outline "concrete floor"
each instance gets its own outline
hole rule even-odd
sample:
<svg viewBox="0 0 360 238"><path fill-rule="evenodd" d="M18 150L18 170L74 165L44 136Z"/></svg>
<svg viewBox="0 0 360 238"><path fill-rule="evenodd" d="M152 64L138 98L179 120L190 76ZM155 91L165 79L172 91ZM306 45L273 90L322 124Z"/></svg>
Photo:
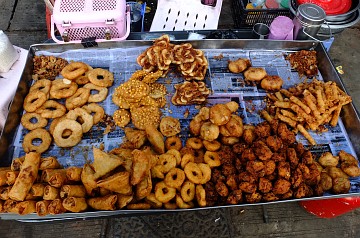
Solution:
<svg viewBox="0 0 360 238"><path fill-rule="evenodd" d="M84 220L50 222L52 223L33 223L29 224L12 221L0 221L0 237L317 237L359 237L360 231L360 210L355 210L333 219L321 219L308 213L296 202L262 206L250 206L242 208L219 209L197 212L182 212L169 214ZM38 0L0 0L0 29L6 32L13 44L25 48L36 43L41 43L47 39L45 19L45 4ZM358 39L360 38L360 24L344 31L336 37L330 51L330 56L335 66L342 66L345 73L341 76L357 108L360 108L360 77L360 55ZM228 28L232 25L230 0L224 0L222 12L218 28Z"/></svg>

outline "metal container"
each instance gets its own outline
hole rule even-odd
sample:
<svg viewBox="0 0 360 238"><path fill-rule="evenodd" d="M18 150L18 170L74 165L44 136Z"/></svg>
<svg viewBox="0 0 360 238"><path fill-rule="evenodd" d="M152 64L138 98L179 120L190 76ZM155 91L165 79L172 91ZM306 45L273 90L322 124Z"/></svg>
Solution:
<svg viewBox="0 0 360 238"><path fill-rule="evenodd" d="M316 36L321 26L325 21L326 15L324 10L320 7L314 4L303 4L298 7L296 15L293 21L294 25L294 39L299 40L310 40L315 39L317 41Z"/></svg>

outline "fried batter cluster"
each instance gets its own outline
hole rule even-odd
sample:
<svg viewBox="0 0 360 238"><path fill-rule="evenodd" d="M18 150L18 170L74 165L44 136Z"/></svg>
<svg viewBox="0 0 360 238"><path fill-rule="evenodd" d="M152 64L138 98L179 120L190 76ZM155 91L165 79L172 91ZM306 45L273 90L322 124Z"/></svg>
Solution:
<svg viewBox="0 0 360 238"><path fill-rule="evenodd" d="M184 105L201 104L205 103L206 100L210 93L210 90L205 86L207 85L203 82L197 82L195 81L191 82L187 81L181 84L177 84L174 86L176 90L171 100L174 105Z"/></svg>
<svg viewBox="0 0 360 238"><path fill-rule="evenodd" d="M296 142L295 134L289 130L286 124L280 121L274 119L270 124L266 121L261 123L256 126L247 126L238 142L230 146L226 145L222 145L217 152L220 159L220 166L212 170L211 181L205 185L206 199L208 205L219 205L262 202L266 202L294 198L311 197L309 196L318 195L317 190L318 183L320 180L320 174L317 164L312 156L311 152L305 149L302 144Z"/></svg>
<svg viewBox="0 0 360 238"><path fill-rule="evenodd" d="M70 147L74 146L80 142L84 133L88 132L94 124L99 123L103 118L105 113L103 108L96 103L106 99L109 90L104 85L104 78L93 80L88 78L87 73L91 74L95 70L83 62L69 63L65 68L69 66L77 68L79 64L86 66L86 71L81 71L83 75L78 75L71 81L61 78L51 81L47 79L40 79L34 82L24 100L23 107L26 112L21 119L21 123L23 127L31 131L24 136L23 144L23 148L26 153L34 151L40 153L45 152L49 147L54 139L55 144L60 147ZM101 73L97 72L96 75L113 75L109 72L103 72L101 68ZM105 83L108 87L112 85L113 78ZM76 83L78 78L82 77L82 84ZM48 132L45 128L50 120L50 124ZM36 140L42 141L36 144Z"/></svg>
<svg viewBox="0 0 360 238"><path fill-rule="evenodd" d="M208 61L204 55L203 51L193 48L191 44L187 43L179 45L175 45L170 43L170 39L168 35L163 35L154 41L153 45L140 54L137 59L137 63L147 72L154 72L161 71L163 78L167 73L171 64L177 65L178 71L183 75L186 80L204 80L206 72L208 65Z"/></svg>
<svg viewBox="0 0 360 238"><path fill-rule="evenodd" d="M321 196L325 191L330 191L336 194L348 193L350 189L350 182L349 177L356 177L360 176L360 170L358 160L354 156L342 150L338 154L338 156L335 156L329 152L323 153L318 159L318 168L320 172L320 180L319 184L317 188L318 192Z"/></svg>
<svg viewBox="0 0 360 238"><path fill-rule="evenodd" d="M267 111L271 117L265 116L269 121L273 117L287 123L290 126L300 131L311 144L315 145L317 143L306 130L307 129L321 132L327 130L324 126L325 124L329 124L334 128L337 124L342 107L352 101L351 97L338 87L335 82L330 81L326 82L320 81L316 79L309 83L302 83L288 89L282 89L278 92L267 95ZM267 114L263 111L263 115Z"/></svg>
<svg viewBox="0 0 360 238"><path fill-rule="evenodd" d="M143 130L145 129L147 125L152 125L158 127L160 120L161 113L159 108L165 106L166 102L166 87L163 85L155 82L161 75L158 70L156 73L149 73L144 70L139 70L132 74L129 80L117 87L112 97L112 101L121 108L114 113L114 119L116 124L120 127L125 127L130 122L130 118L136 128Z"/></svg>
<svg viewBox="0 0 360 238"><path fill-rule="evenodd" d="M229 60L228 65L228 69L233 73L240 73L244 71L249 67L251 66L251 63L249 59L247 59L239 58L239 59L232 61Z"/></svg>
<svg viewBox="0 0 360 238"><path fill-rule="evenodd" d="M308 51L309 50L301 50L301 51L290 53L286 58L290 63L292 68L298 71L301 76L304 75L307 77L312 77L316 75L317 75L318 71L317 63L318 63L316 55L316 51L312 50Z"/></svg>
<svg viewBox="0 0 360 238"><path fill-rule="evenodd" d="M189 126L190 132L193 136L198 136L202 139L208 141L213 141L219 138L223 144L230 145L237 143L239 141L239 137L243 135L243 125L242 118L234 113L239 109L238 103L232 101L225 104L216 104L211 107L205 107L201 108L199 112L191 121Z"/></svg>
<svg viewBox="0 0 360 238"><path fill-rule="evenodd" d="M37 80L44 79L53 80L58 76L61 71L68 63L66 60L58 57L52 56L46 56L43 55L39 56L34 56L33 59L33 63L34 65L33 69L32 78L33 80Z"/></svg>

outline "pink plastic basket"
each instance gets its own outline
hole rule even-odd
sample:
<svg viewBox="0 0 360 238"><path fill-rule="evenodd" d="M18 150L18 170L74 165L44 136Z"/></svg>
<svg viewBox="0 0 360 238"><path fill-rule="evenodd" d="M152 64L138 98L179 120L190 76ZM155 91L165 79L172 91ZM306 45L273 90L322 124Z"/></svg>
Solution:
<svg viewBox="0 0 360 238"><path fill-rule="evenodd" d="M51 36L54 41L58 43L80 43L85 39L90 38L95 39L96 42L115 41L125 40L128 36L130 32L130 7L126 5L125 0L56 0L54 5L53 14L51 17ZM55 35L55 29L54 25L55 25L63 40L59 40Z"/></svg>

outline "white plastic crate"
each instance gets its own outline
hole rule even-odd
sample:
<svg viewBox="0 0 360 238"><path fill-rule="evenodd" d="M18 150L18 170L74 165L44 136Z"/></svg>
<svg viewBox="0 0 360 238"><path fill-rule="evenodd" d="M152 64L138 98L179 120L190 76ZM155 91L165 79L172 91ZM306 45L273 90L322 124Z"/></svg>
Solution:
<svg viewBox="0 0 360 238"><path fill-rule="evenodd" d="M215 6L210 6L202 4L200 0L158 0L157 9L151 26L150 31L173 31L196 30L206 30L217 29L220 14L222 5L222 0L217 0Z"/></svg>
<svg viewBox="0 0 360 238"><path fill-rule="evenodd" d="M113 41L118 41L125 40L128 36L130 32L130 11L129 6L126 6L126 0L56 0L54 6L51 18L51 35L53 40L58 43L81 43L83 39L94 37L96 42ZM55 35L55 29L54 24L61 35L62 40L59 40Z"/></svg>

